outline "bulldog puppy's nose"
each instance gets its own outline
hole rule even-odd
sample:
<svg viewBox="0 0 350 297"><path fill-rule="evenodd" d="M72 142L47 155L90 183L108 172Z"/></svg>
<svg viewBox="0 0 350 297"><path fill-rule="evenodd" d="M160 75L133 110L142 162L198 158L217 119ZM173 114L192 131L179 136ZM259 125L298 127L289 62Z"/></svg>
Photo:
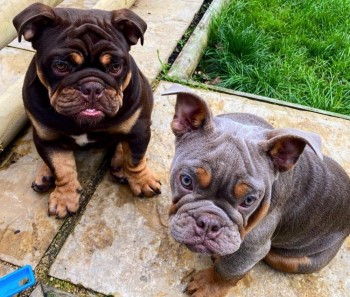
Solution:
<svg viewBox="0 0 350 297"><path fill-rule="evenodd" d="M196 219L196 223L195 230L197 235L202 236L206 236L210 239L215 239L221 232L221 224L218 217L214 215L210 214L202 214Z"/></svg>
<svg viewBox="0 0 350 297"><path fill-rule="evenodd" d="M81 87L81 91L88 99L92 100L97 99L101 97L104 90L104 88L102 84L98 82L85 82Z"/></svg>

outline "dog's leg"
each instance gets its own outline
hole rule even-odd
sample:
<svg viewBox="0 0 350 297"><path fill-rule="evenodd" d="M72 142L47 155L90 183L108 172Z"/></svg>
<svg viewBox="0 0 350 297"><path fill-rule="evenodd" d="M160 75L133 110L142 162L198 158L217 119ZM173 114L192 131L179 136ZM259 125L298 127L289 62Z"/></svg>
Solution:
<svg viewBox="0 0 350 297"><path fill-rule="evenodd" d="M79 200L81 191L81 187L77 177L75 157L73 151L67 150L54 146L49 142L45 142L38 137L37 133L33 129L33 139L38 152L41 157L46 164L47 167L44 166L40 168L44 173L52 172L55 182L55 189L50 195L48 209L49 215L54 215L60 218L64 218L69 213L73 213L77 211L79 207Z"/></svg>
<svg viewBox="0 0 350 297"><path fill-rule="evenodd" d="M193 277L191 281L187 286L186 291L190 296L197 297L224 297L233 286L237 284L241 277L228 280L223 279L215 270L214 267L210 267L210 268L197 272Z"/></svg>
<svg viewBox="0 0 350 297"><path fill-rule="evenodd" d="M36 177L32 184L32 188L37 192L45 192L54 186L54 176L48 166L43 162L38 166L40 166L37 172Z"/></svg>
<svg viewBox="0 0 350 297"><path fill-rule="evenodd" d="M77 178L76 164L74 154L72 151L51 151L49 155L50 163L53 172L55 177L55 182L56 188L51 194L49 200L49 210L48 208L49 215L55 215L59 218L63 218L69 213L74 213L78 210L79 206L79 200L82 189L79 182Z"/></svg>
<svg viewBox="0 0 350 297"><path fill-rule="evenodd" d="M337 253L346 237L346 234L343 238L332 245L327 249L315 254L307 256L298 257L294 257L285 255L285 251L272 248L268 254L263 260L272 267L278 270L290 273L310 273L317 272L328 264L334 257Z"/></svg>
<svg viewBox="0 0 350 297"><path fill-rule="evenodd" d="M159 180L150 170L147 165L145 154L148 142L139 141L135 138L128 142L121 142L121 148L118 144L116 151L117 156L113 156L113 165L121 164L121 160L118 154L122 153L122 168L118 168L118 172L112 172L113 175L120 177L120 172L124 172L121 176L126 178L132 191L134 195L138 196L142 196L151 197L155 195L160 193L160 184Z"/></svg>
<svg viewBox="0 0 350 297"><path fill-rule="evenodd" d="M111 172L112 174L116 179L118 183L125 184L127 183L127 179L124 172L124 158L122 144L120 143L118 143L116 147L115 152L112 158L111 163Z"/></svg>
<svg viewBox="0 0 350 297"><path fill-rule="evenodd" d="M197 272L187 286L187 292L190 296L199 297L224 297L232 287L236 285L238 281L244 277L256 264L266 256L270 249L271 245L270 238L266 237L265 241L255 242L244 241L239 250L230 255L215 258L214 267ZM266 236L270 235L270 232L265 231Z"/></svg>

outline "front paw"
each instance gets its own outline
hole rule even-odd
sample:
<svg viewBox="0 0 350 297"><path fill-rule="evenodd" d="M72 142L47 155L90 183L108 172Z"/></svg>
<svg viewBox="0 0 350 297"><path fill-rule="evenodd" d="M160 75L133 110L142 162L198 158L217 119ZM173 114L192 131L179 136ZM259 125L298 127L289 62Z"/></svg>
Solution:
<svg viewBox="0 0 350 297"><path fill-rule="evenodd" d="M81 187L76 185L70 186L66 186L56 187L54 191L51 194L49 200L48 212L50 216L55 216L58 218L63 218L67 216L67 214L74 213L78 211L79 205L79 200L81 191Z"/></svg>
<svg viewBox="0 0 350 297"><path fill-rule="evenodd" d="M127 179L131 190L135 196L144 197L152 197L156 195L161 193L160 189L161 185L159 178L158 178L149 170L147 166L141 171L136 173L129 174L127 172Z"/></svg>
<svg viewBox="0 0 350 297"><path fill-rule="evenodd" d="M213 267L197 272L187 286L186 291L190 296L197 297L224 297L233 285L231 281L226 281L220 278L214 270Z"/></svg>
<svg viewBox="0 0 350 297"><path fill-rule="evenodd" d="M127 184L128 182L126 175L125 177L124 169L122 165L118 165L120 166L111 166L110 170L112 175L113 175L116 181L121 184Z"/></svg>
<svg viewBox="0 0 350 297"><path fill-rule="evenodd" d="M51 171L47 166L45 163L42 163L36 175L35 179L32 184L32 186L33 190L40 193L48 191L51 187L53 187L55 183L54 184L55 179Z"/></svg>

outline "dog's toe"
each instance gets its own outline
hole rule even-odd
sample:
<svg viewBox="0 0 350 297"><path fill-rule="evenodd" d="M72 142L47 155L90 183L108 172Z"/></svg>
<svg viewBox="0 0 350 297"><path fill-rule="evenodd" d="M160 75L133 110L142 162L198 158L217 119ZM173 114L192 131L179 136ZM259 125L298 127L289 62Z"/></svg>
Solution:
<svg viewBox="0 0 350 297"><path fill-rule="evenodd" d="M55 180L53 176L44 176L36 178L33 182L31 186L33 190L40 193L48 191L48 190L54 186L54 182Z"/></svg>
<svg viewBox="0 0 350 297"><path fill-rule="evenodd" d="M62 191L62 189L56 187L55 191L52 192L50 196L48 208L48 212L50 216L55 216L58 218L65 218L69 214L76 213L79 208L79 201L81 189L79 188L75 190L69 191Z"/></svg>

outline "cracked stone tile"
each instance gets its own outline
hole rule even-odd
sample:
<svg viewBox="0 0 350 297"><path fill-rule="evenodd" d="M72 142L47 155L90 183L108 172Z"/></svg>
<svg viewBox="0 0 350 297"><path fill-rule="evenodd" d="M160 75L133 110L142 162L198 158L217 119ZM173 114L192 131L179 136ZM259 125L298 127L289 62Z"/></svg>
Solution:
<svg viewBox="0 0 350 297"><path fill-rule="evenodd" d="M49 272L51 276L71 282L102 293L117 296L181 296L187 282L194 271L210 265L210 259L191 252L174 241L168 233L167 209L171 199L169 184L169 170L174 152L173 137L170 128L170 122L173 116L175 96L160 97L160 93L167 89L172 84L161 82L155 92L155 103L152 128L152 137L148 152L149 166L160 176L162 184L162 194L155 198L143 199L132 196L127 186L116 185L108 173L104 178L89 203L81 220L62 248ZM263 263L259 263L236 287L231 290L229 296L286 296L290 297L307 296L346 296L350 289L350 237L345 243L338 254L329 265L318 273L307 275L294 275L277 272ZM349 147L350 139L343 138L343 143L335 141L343 135L350 132L350 121L302 111L247 99L231 95L201 90L196 90L209 104L215 114L226 112L250 112L264 117L278 127L292 126L320 133L329 146L330 155L335 158L349 171L350 167L346 160L338 156L342 146ZM312 118L315 124L305 123L306 118Z"/></svg>

